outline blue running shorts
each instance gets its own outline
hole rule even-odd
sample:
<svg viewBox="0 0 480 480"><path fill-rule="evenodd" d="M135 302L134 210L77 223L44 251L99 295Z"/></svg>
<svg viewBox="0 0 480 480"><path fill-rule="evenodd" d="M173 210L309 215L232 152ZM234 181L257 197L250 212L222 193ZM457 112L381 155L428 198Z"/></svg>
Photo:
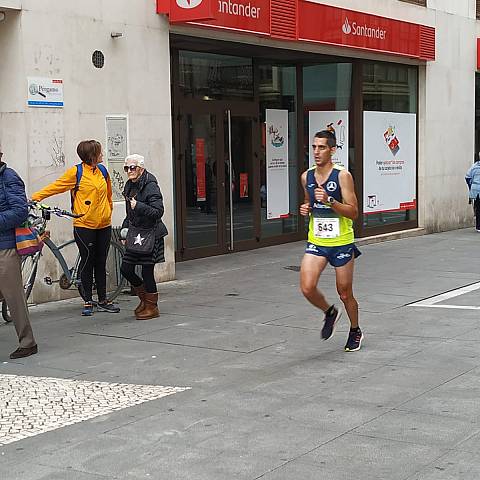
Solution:
<svg viewBox="0 0 480 480"><path fill-rule="evenodd" d="M330 247L320 246L308 242L305 253L317 256L325 257L333 267L340 267L346 265L352 258L356 258L361 255L360 250L353 243L347 245Z"/></svg>

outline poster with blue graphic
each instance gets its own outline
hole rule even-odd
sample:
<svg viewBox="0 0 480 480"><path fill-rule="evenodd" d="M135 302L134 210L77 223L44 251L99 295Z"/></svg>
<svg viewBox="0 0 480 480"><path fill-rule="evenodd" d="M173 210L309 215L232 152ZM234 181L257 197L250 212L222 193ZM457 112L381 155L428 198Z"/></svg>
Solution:
<svg viewBox="0 0 480 480"><path fill-rule="evenodd" d="M266 130L265 134L266 152L266 159L267 219L286 218L289 214L289 177L288 172L289 168L288 161L288 110L270 109L266 109Z"/></svg>

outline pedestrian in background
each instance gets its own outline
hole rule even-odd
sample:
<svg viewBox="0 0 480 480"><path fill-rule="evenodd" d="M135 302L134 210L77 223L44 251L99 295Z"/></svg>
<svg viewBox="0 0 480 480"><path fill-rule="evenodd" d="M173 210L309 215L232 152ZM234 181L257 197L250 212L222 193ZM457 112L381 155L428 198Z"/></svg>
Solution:
<svg viewBox="0 0 480 480"><path fill-rule="evenodd" d="M166 227L162 221L164 211L163 198L156 177L145 169L145 160L143 156L136 154L125 157L124 169L128 176L123 194L126 201L126 217L122 225L122 229L128 229L126 236L126 250L121 267L121 271L125 278L129 281L140 300L140 304L135 308L134 312L137 320L148 320L159 316L158 303L158 293L154 275L155 264L165 261L164 256L164 236L168 234ZM138 264L142 268L142 279L136 274L135 269Z"/></svg>
<svg viewBox="0 0 480 480"><path fill-rule="evenodd" d="M90 316L94 314L93 289L93 280L94 274L98 299L97 310L112 313L118 313L120 308L107 300L106 265L108 252L111 236L111 222L113 206L111 181L105 166L101 165L103 161L103 154L101 144L95 140L87 140L79 143L77 147L77 153L82 162L66 171L62 176L48 186L32 195L33 201L40 201L48 197L68 191L72 192L72 211L82 217L74 219L74 237L80 253L81 258L79 268L83 297L85 302L82 312L82 316Z"/></svg>
<svg viewBox="0 0 480 480"><path fill-rule="evenodd" d="M475 218L476 220L476 231L480 233L480 159L478 153L474 157L474 163L469 169L466 174L465 179L469 189L469 197L471 203L473 200Z"/></svg>
<svg viewBox="0 0 480 480"><path fill-rule="evenodd" d="M9 355L11 359L23 358L37 353L38 349L29 320L29 314L25 297L21 268L21 259L16 250L15 228L20 227L28 218L28 206L24 183L16 172L12 169L7 167L6 163L2 162L3 152L0 143L0 297L3 297L7 304L19 339L19 347Z"/></svg>

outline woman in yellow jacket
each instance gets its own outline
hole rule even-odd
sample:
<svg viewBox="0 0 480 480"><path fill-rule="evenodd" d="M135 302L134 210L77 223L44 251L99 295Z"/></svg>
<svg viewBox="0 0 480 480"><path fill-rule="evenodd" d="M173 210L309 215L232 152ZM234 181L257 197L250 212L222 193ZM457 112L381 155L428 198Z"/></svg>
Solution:
<svg viewBox="0 0 480 480"><path fill-rule="evenodd" d="M79 267L80 277L83 289L84 305L82 315L91 316L94 312L94 306L92 294L94 273L98 298L97 309L103 311L117 313L121 310L111 302L107 302L106 291L106 264L111 234L111 220L113 206L111 180L105 168L97 167L103 160L103 156L101 144L95 140L87 140L79 143L77 147L77 153L82 161L81 167L75 166L66 171L62 176L48 186L32 195L32 200L39 201L56 194L71 191L73 202L73 212L83 216L74 220L74 237L79 250L81 259ZM77 175L78 168L83 169L77 189Z"/></svg>

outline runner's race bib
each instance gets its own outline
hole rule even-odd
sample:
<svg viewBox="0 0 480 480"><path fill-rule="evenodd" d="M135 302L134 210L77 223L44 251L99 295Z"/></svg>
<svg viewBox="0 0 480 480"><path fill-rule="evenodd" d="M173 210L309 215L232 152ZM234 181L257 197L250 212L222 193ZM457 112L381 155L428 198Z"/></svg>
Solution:
<svg viewBox="0 0 480 480"><path fill-rule="evenodd" d="M340 236L340 225L339 218L330 218L315 217L313 218L314 234L315 238L336 238Z"/></svg>

